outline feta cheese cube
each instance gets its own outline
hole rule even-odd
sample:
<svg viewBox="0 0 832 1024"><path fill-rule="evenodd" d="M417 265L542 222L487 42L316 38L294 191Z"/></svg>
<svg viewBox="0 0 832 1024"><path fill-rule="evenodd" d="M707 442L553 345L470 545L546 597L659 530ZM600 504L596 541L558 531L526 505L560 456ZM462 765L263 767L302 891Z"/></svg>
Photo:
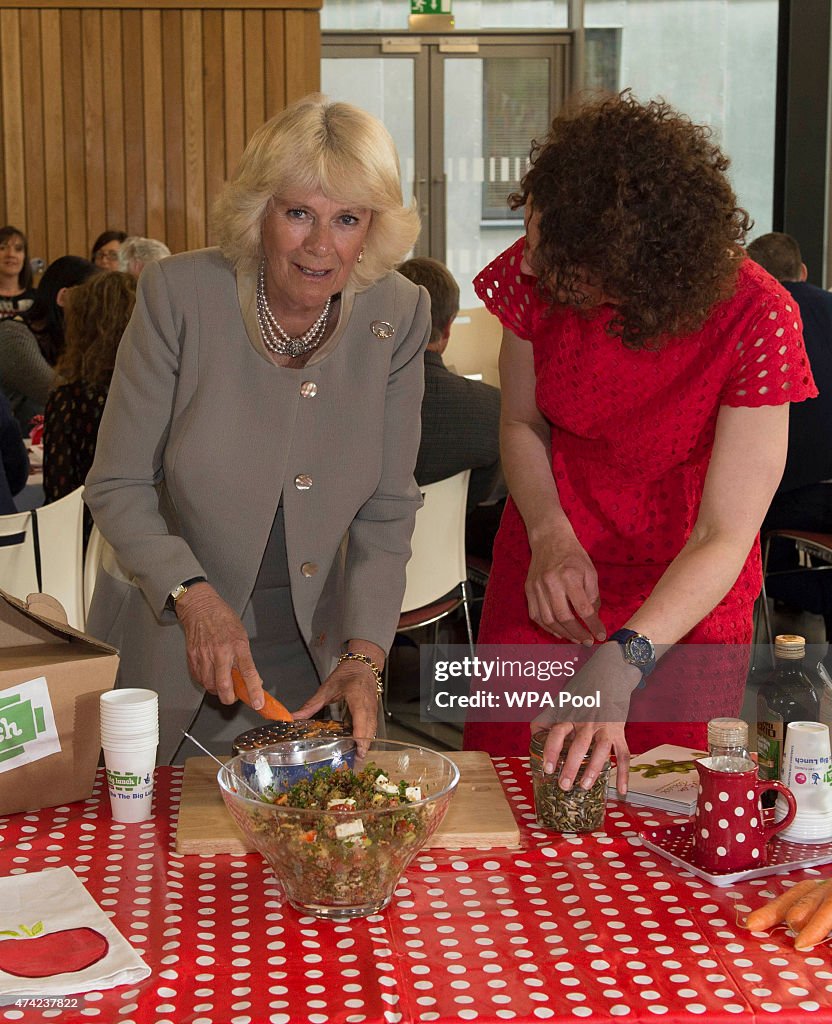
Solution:
<svg viewBox="0 0 832 1024"><path fill-rule="evenodd" d="M407 787L405 791L405 796L408 801L413 802L419 802L422 798L422 793L420 787L416 786Z"/></svg>
<svg viewBox="0 0 832 1024"><path fill-rule="evenodd" d="M335 834L340 839L349 839L364 833L364 827L361 819L354 819L356 820L340 823L335 826Z"/></svg>
<svg viewBox="0 0 832 1024"><path fill-rule="evenodd" d="M375 786L383 793L389 795L397 795L399 791L398 787L394 785L388 783L381 786Z"/></svg>

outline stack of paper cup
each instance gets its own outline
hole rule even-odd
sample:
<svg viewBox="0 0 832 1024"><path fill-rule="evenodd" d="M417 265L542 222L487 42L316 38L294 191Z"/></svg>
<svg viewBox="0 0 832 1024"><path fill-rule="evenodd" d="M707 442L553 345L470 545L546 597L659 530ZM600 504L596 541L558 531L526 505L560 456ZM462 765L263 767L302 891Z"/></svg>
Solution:
<svg viewBox="0 0 832 1024"><path fill-rule="evenodd" d="M100 717L101 737L113 818L120 822L140 822L150 818L153 792L153 778L159 735L158 694L149 689L125 688L106 692L100 697Z"/></svg>
<svg viewBox="0 0 832 1024"><path fill-rule="evenodd" d="M813 844L826 842L832 839L832 761L830 757L830 735L828 726L818 722L800 721L788 724L785 736L782 767L782 780L794 794L797 802L797 812L792 823L777 837L791 842ZM775 816L778 821L786 816L787 808L785 800L778 796L775 808Z"/></svg>

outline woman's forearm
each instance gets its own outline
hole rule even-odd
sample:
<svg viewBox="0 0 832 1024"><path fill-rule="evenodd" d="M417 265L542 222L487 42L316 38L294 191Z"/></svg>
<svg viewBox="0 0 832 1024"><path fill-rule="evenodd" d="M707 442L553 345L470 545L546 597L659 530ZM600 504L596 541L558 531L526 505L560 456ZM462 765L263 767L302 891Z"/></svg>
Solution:
<svg viewBox="0 0 832 1024"><path fill-rule="evenodd" d="M547 427L533 425L527 422L504 420L501 425L501 459L508 489L525 524L530 543L556 530L571 529L561 505L551 466L551 450Z"/></svg>
<svg viewBox="0 0 832 1024"><path fill-rule="evenodd" d="M701 539L691 538L668 567L645 602L627 622L626 626L648 636L659 646L670 645L679 641L723 599L735 582L748 555L753 539L734 534L718 533Z"/></svg>

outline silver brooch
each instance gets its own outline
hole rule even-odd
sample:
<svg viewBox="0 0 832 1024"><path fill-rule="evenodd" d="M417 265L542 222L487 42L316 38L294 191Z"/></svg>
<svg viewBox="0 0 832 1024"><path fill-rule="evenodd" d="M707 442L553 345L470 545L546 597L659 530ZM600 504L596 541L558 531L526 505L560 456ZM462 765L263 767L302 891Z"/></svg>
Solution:
<svg viewBox="0 0 832 1024"><path fill-rule="evenodd" d="M391 338L395 333L395 328L388 322L375 320L371 324L371 331L378 339L385 340Z"/></svg>

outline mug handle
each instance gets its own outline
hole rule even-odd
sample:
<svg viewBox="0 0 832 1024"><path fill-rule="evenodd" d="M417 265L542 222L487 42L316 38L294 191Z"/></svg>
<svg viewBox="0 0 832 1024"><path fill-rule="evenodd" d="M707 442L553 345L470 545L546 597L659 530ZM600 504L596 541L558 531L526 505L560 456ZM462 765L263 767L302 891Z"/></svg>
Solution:
<svg viewBox="0 0 832 1024"><path fill-rule="evenodd" d="M765 827L765 838L766 844L776 834L787 827L794 819L797 809L797 801L791 790L780 781L773 780L758 785L757 789L758 797L764 792L771 790L775 791L783 795L787 802L788 808L786 816L780 822L773 822Z"/></svg>

